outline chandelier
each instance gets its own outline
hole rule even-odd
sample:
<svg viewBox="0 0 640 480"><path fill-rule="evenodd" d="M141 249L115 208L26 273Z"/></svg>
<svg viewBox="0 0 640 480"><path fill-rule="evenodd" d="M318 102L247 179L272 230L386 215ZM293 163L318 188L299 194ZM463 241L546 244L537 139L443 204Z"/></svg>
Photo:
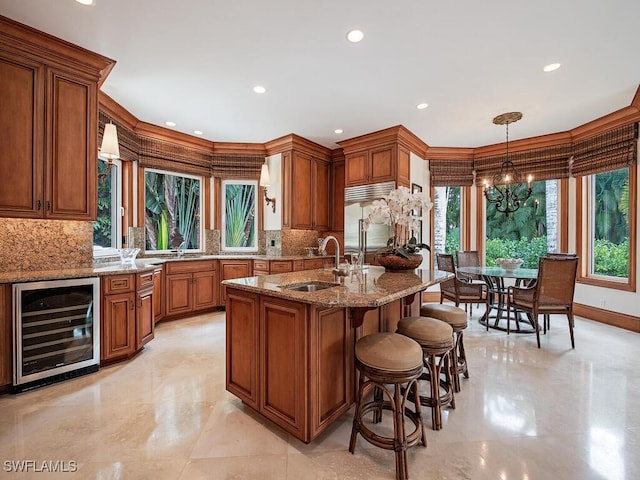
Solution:
<svg viewBox="0 0 640 480"><path fill-rule="evenodd" d="M488 203L494 204L497 211L507 215L518 210L522 204L529 198L532 192L531 184L532 178L530 174L525 182L521 173L516 168L509 158L509 138L508 134L509 124L517 121L522 118L522 112L509 112L497 116L493 119L493 123L497 125L506 125L506 157L500 168L500 172L493 176L491 185L485 178L483 191Z"/></svg>

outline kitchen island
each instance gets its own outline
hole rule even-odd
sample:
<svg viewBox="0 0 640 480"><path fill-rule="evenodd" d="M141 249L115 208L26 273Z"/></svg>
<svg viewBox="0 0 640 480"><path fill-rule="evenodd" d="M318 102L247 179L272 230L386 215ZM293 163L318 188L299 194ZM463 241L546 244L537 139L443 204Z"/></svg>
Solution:
<svg viewBox="0 0 640 480"><path fill-rule="evenodd" d="M226 318L226 388L253 409L305 443L310 442L350 408L355 398L354 344L360 336L379 331L394 331L398 319L419 312L419 293L430 286L451 278L452 274L435 270L417 270L400 273L385 272L382 267L370 267L342 277L335 276L332 271L323 269L236 279L223 281L227 291Z"/></svg>

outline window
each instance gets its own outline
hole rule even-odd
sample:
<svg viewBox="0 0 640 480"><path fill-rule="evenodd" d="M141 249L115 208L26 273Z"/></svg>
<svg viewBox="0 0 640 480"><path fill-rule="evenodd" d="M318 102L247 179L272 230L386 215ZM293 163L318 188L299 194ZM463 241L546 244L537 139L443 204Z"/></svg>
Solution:
<svg viewBox="0 0 640 480"><path fill-rule="evenodd" d="M538 268L538 259L550 251L557 251L559 247L558 242L559 210L558 197L559 182L554 180L532 182L532 195L517 211L507 215L497 211L494 204L487 204L486 213L486 265L496 265L495 258L520 258L524 260L523 267L528 268Z"/></svg>
<svg viewBox="0 0 640 480"><path fill-rule="evenodd" d="M94 255L97 256L113 254L115 249L120 247L122 234L121 229L121 162L115 159L111 165L102 159L98 159L98 192L97 219L93 223L93 233Z"/></svg>
<svg viewBox="0 0 640 480"><path fill-rule="evenodd" d="M200 213L202 209L202 178L193 176L176 174L152 169L145 169L145 222L146 250L167 251L182 248L186 250L201 250L202 227L200 217Z"/></svg>
<svg viewBox="0 0 640 480"><path fill-rule="evenodd" d="M629 206L629 168L615 170L592 175L588 177L589 193L589 275L600 276L627 279L629 275Z"/></svg>
<svg viewBox="0 0 640 480"><path fill-rule="evenodd" d="M224 180L222 184L222 249L229 251L258 251L257 234L257 207L256 203L258 182L253 181Z"/></svg>
<svg viewBox="0 0 640 480"><path fill-rule="evenodd" d="M434 188L434 252L439 253L449 253L453 254L460 249L461 237L461 187L457 186L439 186Z"/></svg>

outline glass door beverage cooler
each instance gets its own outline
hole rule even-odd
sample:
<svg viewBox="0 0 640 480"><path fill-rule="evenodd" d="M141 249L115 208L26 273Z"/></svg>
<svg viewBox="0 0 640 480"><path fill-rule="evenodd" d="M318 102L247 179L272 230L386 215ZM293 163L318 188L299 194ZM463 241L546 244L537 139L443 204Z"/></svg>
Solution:
<svg viewBox="0 0 640 480"><path fill-rule="evenodd" d="M97 371L99 364L100 315L99 308L99 278L85 278L13 284L13 323L14 349L13 391L17 392L84 374Z"/></svg>

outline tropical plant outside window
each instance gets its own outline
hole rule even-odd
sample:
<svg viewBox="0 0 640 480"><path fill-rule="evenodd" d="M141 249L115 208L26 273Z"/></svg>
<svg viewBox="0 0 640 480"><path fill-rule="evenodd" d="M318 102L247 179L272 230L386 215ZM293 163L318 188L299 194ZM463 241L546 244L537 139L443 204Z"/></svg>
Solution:
<svg viewBox="0 0 640 480"><path fill-rule="evenodd" d="M181 248L188 250L200 250L201 244L201 224L200 219L202 182L201 178L192 176L175 174L145 168L145 220L146 250L153 250L164 251Z"/></svg>
<svg viewBox="0 0 640 480"><path fill-rule="evenodd" d="M440 186L434 188L434 246L435 252L453 254L460 249L461 223L461 187L457 186Z"/></svg>
<svg viewBox="0 0 640 480"><path fill-rule="evenodd" d="M486 210L486 265L496 265L495 258L520 258L524 261L522 268L537 268L539 258L546 255L548 251L557 251L558 239L557 235L558 215L558 180L552 180L532 182L532 195L517 211L510 214L506 218L504 213L498 212L493 204L488 204Z"/></svg>
<svg viewBox="0 0 640 480"><path fill-rule="evenodd" d="M616 170L595 174L590 177L590 247L590 266L591 274L613 277L627 278L629 274L629 168Z"/></svg>
<svg viewBox="0 0 640 480"><path fill-rule="evenodd" d="M99 252L108 249L114 249L120 247L120 217L118 214L120 210L120 161L114 161L109 170L106 160L98 159L98 188L97 215L96 219L93 223L93 239L94 251Z"/></svg>
<svg viewBox="0 0 640 480"><path fill-rule="evenodd" d="M222 248L226 250L257 250L257 221L256 194L258 185L256 181L247 181L225 180L222 185L223 193L222 203L224 207L223 212L223 231Z"/></svg>

